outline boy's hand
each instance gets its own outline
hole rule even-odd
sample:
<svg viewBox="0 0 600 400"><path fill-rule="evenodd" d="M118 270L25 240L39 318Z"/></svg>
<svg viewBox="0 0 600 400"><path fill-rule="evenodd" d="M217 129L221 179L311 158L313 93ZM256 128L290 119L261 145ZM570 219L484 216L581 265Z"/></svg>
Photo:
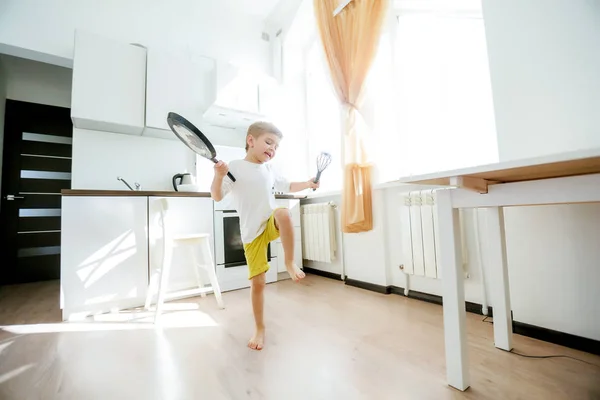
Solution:
<svg viewBox="0 0 600 400"><path fill-rule="evenodd" d="M216 176L222 178L228 173L228 165L224 162L222 161L218 161L215 165L214 167Z"/></svg>
<svg viewBox="0 0 600 400"><path fill-rule="evenodd" d="M313 181L317 178L312 178L307 182L308 184L308 188L312 189L316 189L319 188L320 184L320 181L316 183Z"/></svg>
<svg viewBox="0 0 600 400"><path fill-rule="evenodd" d="M302 182L304 181L292 182L290 185L290 192L293 193L308 189L312 189L315 190L319 188L320 184L319 182L315 183L314 180L317 178L312 178L312 179Z"/></svg>

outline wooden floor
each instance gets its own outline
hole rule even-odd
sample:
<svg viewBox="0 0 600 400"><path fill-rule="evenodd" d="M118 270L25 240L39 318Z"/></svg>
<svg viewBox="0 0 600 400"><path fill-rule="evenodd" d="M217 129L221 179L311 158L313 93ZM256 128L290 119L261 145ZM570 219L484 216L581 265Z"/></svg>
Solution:
<svg viewBox="0 0 600 400"><path fill-rule="evenodd" d="M140 312L105 315L93 322L61 323L58 308L58 283L49 283L0 288L0 399L72 399L76 400L157 399L420 399L600 399L600 368L566 358L528 359L493 348L492 326L477 315L467 314L472 387L464 393L448 387L445 382L442 306L394 295L383 295L344 285L340 282L310 275L299 285L289 280L268 286L266 302L267 346L261 353L247 349L246 342L252 332L252 320L248 289L224 294L226 310L217 310L213 296L170 303L161 328L154 328L149 315ZM526 354L566 354L600 365L600 357L515 335L515 349Z"/></svg>

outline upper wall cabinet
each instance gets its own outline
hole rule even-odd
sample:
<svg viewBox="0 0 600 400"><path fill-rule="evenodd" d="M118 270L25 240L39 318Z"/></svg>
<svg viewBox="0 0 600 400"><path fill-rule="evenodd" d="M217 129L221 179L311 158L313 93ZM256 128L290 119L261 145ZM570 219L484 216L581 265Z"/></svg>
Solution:
<svg viewBox="0 0 600 400"><path fill-rule="evenodd" d="M74 127L86 129L138 135L142 134L144 126L146 82L146 48L110 39L83 31L76 31L75 35L71 114Z"/></svg>
<svg viewBox="0 0 600 400"><path fill-rule="evenodd" d="M166 49L152 47L148 48L147 69L146 115L144 136L155 137L178 140L167 125L167 114L172 111L184 117L197 126L200 127L204 113L216 98L216 87L217 81L215 60L210 58L198 55L186 50Z"/></svg>

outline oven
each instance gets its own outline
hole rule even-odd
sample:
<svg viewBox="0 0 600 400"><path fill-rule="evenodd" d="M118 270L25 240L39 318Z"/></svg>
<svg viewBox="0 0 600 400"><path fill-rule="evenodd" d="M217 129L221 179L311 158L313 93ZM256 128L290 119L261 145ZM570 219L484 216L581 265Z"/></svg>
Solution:
<svg viewBox="0 0 600 400"><path fill-rule="evenodd" d="M245 258L243 244L241 237L239 215L235 210L225 209L215 209L214 222L215 256L217 275L222 291L232 290L249 287L250 283L248 279L248 269ZM271 245L269 244L267 252L267 259L271 266L270 270L267 273L267 281L273 281L272 276L272 272L276 273L277 267L273 265L274 258L271 255Z"/></svg>

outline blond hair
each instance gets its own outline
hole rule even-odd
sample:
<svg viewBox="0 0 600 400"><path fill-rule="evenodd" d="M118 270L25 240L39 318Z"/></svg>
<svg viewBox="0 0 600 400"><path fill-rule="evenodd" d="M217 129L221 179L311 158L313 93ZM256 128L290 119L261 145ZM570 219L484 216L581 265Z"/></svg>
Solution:
<svg viewBox="0 0 600 400"><path fill-rule="evenodd" d="M262 134L266 133L270 133L276 135L280 139L284 138L282 132L273 124L268 122L262 121L257 121L249 126L247 133L245 150L248 151L248 144L247 139L250 135L256 139L258 139Z"/></svg>

